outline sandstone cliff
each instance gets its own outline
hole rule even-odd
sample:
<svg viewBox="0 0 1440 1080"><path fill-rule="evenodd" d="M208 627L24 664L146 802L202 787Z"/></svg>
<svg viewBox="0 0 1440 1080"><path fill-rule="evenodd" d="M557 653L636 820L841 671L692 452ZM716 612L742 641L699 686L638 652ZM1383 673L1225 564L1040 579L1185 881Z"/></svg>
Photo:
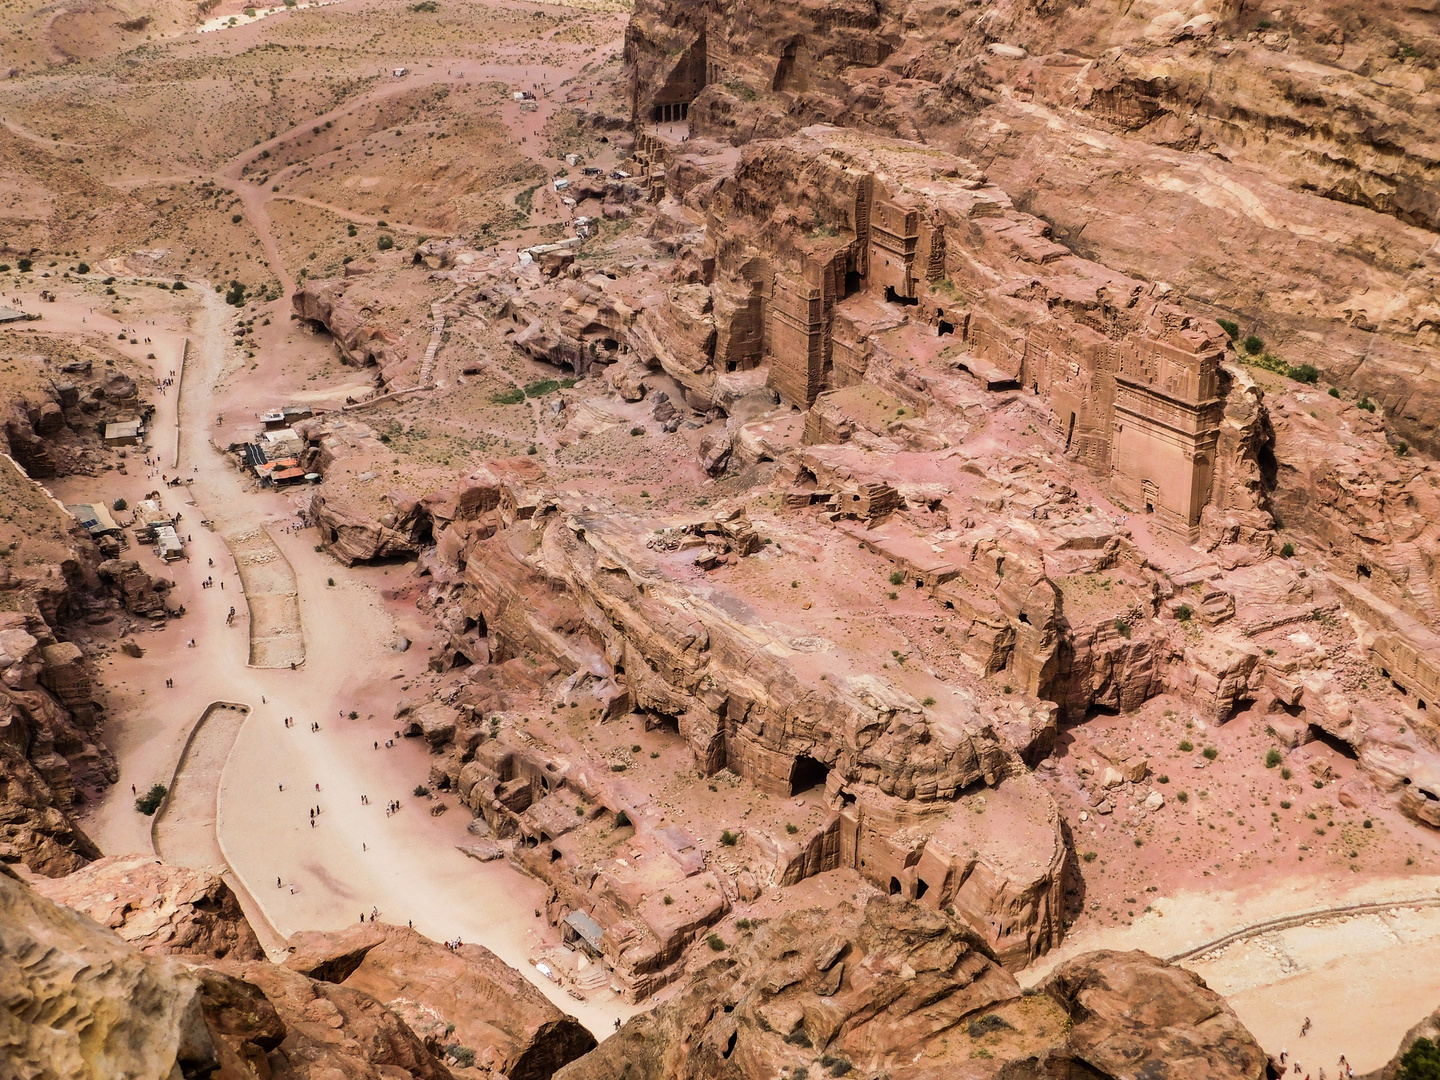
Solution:
<svg viewBox="0 0 1440 1080"><path fill-rule="evenodd" d="M1093 953L1065 963L1034 995L1022 995L1016 982L993 962L980 942L943 914L892 899L876 899L860 911L845 903L837 911L800 911L764 926L732 948L732 956L695 971L676 998L633 1020L591 1054L561 1071L560 1080L664 1080L818 1075L885 1075L897 1080L1038 1075L1081 1075L1112 1080L1140 1076L1181 1075L1226 1080L1258 1080L1266 1074L1264 1054L1223 1001L1194 976L1139 953Z"/></svg>
<svg viewBox="0 0 1440 1080"><path fill-rule="evenodd" d="M687 119L692 135L736 142L786 135L816 121L889 133L969 155L1023 207L1049 221L1060 243L1119 270L1170 283L1200 306L1258 332L1292 363L1312 362L1331 380L1377 398L1411 444L1436 449L1433 383L1437 353L1436 268L1428 255L1437 229L1434 60L1440 45L1423 11L1398 3L1369 4L1364 13L1337 1L1264 10L1235 3L1192 4L1167 1L1118 9L1015 0L969 9L889 2L820 7L748 0L701 6L642 0L625 38L633 121ZM681 155L668 155L667 183L685 172Z"/></svg>
<svg viewBox="0 0 1440 1080"><path fill-rule="evenodd" d="M216 959L259 960L265 955L233 892L220 879L205 871L167 865L151 855L104 857L62 878L35 877L30 884L40 895L88 916L139 950L154 955L175 955Z"/></svg>
<svg viewBox="0 0 1440 1080"><path fill-rule="evenodd" d="M335 932L304 932L290 938L288 968L371 996L401 1015L414 1031L435 1046L458 1045L472 1051L478 1067L505 1075L510 1080L547 1080L557 1069L595 1047L595 1039L573 1018L562 1013L519 974L484 947L468 943L454 950L403 927L370 923Z"/></svg>

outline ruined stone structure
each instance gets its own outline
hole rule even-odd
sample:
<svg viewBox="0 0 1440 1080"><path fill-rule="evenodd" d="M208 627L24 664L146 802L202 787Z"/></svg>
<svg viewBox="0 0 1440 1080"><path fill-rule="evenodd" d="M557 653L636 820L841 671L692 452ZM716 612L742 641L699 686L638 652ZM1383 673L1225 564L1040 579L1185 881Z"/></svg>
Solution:
<svg viewBox="0 0 1440 1080"><path fill-rule="evenodd" d="M709 202L708 228L719 278L717 293L736 298L716 320L726 369L763 362L771 385L788 404L808 409L824 390L855 383L866 366L865 350L845 317L846 300L859 295L902 307L964 350L955 361L992 386L1019 385L1048 399L1054 426L1071 455L1110 478L1121 499L1193 539L1211 492L1223 408L1221 347L1206 324L1167 302L1161 292L1081 259L1048 239L1045 224L1020 212L968 162L919 145L820 126L785 141L752 144Z"/></svg>

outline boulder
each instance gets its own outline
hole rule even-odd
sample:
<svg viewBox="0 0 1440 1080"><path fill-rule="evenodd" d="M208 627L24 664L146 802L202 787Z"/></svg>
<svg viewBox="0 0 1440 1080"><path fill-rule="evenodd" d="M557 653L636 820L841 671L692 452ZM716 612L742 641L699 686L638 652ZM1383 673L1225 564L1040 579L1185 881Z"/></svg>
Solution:
<svg viewBox="0 0 1440 1080"><path fill-rule="evenodd" d="M454 950L403 927L369 923L333 933L307 933L291 938L289 969L332 976L345 989L396 1005L405 1002L420 1031L431 1027L436 1038L466 1046L480 1058L489 1057L510 1080L545 1080L561 1067L591 1049L596 1041L576 1020L560 1012L522 976L482 946L465 944Z"/></svg>
<svg viewBox="0 0 1440 1080"><path fill-rule="evenodd" d="M789 1074L883 1076L890 1080L1045 1076L1124 1080L1140 1077L1204 1077L1208 1080L1262 1080L1266 1056L1232 1012L1198 977L1142 953L1088 953L1061 966L1033 996L1026 996L966 926L933 910L892 897L872 899L862 911L847 903L787 915L733 941L724 960L695 969L675 997L627 1023L600 1047L557 1073L557 1080L709 1080L761 1080Z"/></svg>
<svg viewBox="0 0 1440 1080"><path fill-rule="evenodd" d="M159 955L179 954L217 959L256 960L265 955L233 892L222 880L206 871L168 865L153 856L133 855L103 858L62 878L36 877L31 883L38 893L59 904L80 911L143 952Z"/></svg>
<svg viewBox="0 0 1440 1080"><path fill-rule="evenodd" d="M418 504L401 496L394 496L395 509L368 511L360 507L354 499L343 496L327 496L317 493L311 499L310 510L324 546L336 559L348 565L385 558L408 558L416 556L429 530L429 519Z"/></svg>

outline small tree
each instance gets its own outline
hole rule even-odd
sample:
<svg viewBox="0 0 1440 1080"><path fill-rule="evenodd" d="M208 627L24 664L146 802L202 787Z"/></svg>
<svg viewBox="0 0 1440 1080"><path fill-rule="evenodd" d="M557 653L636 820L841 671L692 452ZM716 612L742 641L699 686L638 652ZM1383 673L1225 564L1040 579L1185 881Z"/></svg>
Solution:
<svg viewBox="0 0 1440 1080"><path fill-rule="evenodd" d="M1287 542L1282 547L1279 554L1284 558L1291 558L1297 553L1293 543Z"/></svg>
<svg viewBox="0 0 1440 1080"><path fill-rule="evenodd" d="M1420 1037L1409 1047L1401 1057L1395 1080L1440 1080L1440 1045L1425 1037Z"/></svg>
<svg viewBox="0 0 1440 1080"><path fill-rule="evenodd" d="M720 839L720 843L725 846L735 846L738 841L738 835L727 829L722 832Z"/></svg>
<svg viewBox="0 0 1440 1080"><path fill-rule="evenodd" d="M1271 769L1276 768L1281 762L1282 756L1278 748L1271 747L1267 752L1265 756L1265 764L1266 768Z"/></svg>
<svg viewBox="0 0 1440 1080"><path fill-rule="evenodd" d="M1263 339L1256 335L1252 334L1245 337L1242 343L1242 346L1247 354L1254 356L1260 354L1264 348L1264 344Z"/></svg>
<svg viewBox="0 0 1440 1080"><path fill-rule="evenodd" d="M394 245L394 239L388 235L381 235L377 241L377 248L382 251L393 249Z"/></svg>
<svg viewBox="0 0 1440 1080"><path fill-rule="evenodd" d="M135 804L137 811L147 816L153 816L166 796L168 790L165 784L156 783L142 795L137 798Z"/></svg>

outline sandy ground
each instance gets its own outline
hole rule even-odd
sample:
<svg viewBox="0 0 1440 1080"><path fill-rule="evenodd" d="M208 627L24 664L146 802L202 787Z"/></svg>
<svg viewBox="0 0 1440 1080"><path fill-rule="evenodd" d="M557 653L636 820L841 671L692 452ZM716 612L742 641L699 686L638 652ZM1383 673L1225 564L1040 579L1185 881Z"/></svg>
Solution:
<svg viewBox="0 0 1440 1080"><path fill-rule="evenodd" d="M1275 1056L1285 1049L1308 1070L1323 1065L1329 1074L1342 1052L1358 1071L1374 1070L1390 1059L1406 1030L1431 1012L1440 996L1440 908L1397 908L1381 914L1309 921L1293 928L1261 934L1182 963L1223 995L1266 1050ZM1151 910L1126 927L1097 927L1077 933L1020 975L1022 984L1033 985L1064 960L1095 949L1141 949L1162 957L1174 956L1257 922L1329 907L1440 896L1440 877L1403 876L1354 879L1338 876L1289 877L1283 885L1256 886L1245 890L1185 891L1151 900ZM1307 1015L1314 1025L1302 1042L1298 1031Z"/></svg>
<svg viewBox="0 0 1440 1080"><path fill-rule="evenodd" d="M132 788L170 782L187 736L212 700L240 701L253 708L219 777L219 842L230 864L277 932L341 926L376 907L385 920L410 921L426 935L483 943L531 978L554 1002L602 1036L636 1010L601 990L579 1003L537 973L527 960L559 935L535 915L543 888L502 862L480 865L457 852L469 814L429 815L430 803L409 794L428 772L427 752L412 739L379 753L372 746L393 733L393 705L424 671L427 658L422 645L400 654L391 650L399 634L422 641L425 630L414 610L392 613L381 592L408 572L402 566L345 571L314 550L313 535L287 531L295 510L286 495L247 493L234 467L208 442L207 429L226 362L223 303L211 291L196 289L193 325L145 326L159 378L177 368L187 332L192 348L182 387L180 470L188 485L161 488L166 505L182 511L180 530L190 536L189 561L163 566L147 548L129 550L151 573L172 577L188 615L158 631L136 633L147 653L139 660L118 653L101 664L111 722L106 733L121 765L121 779L86 816L83 824L106 852L149 851L149 819L134 812ZM223 536L266 527L294 568L306 638L306 661L296 670L250 668L248 618L238 575ZM172 471L176 402L174 388L157 399L151 451L163 463L150 470L131 453L128 474L70 478L53 485L61 500L140 498ZM58 334L112 328L82 297L46 306L43 327ZM403 810L387 818L384 804L400 798ZM227 628L224 617L232 603L238 608L235 624ZM311 805L322 807L315 828L308 823ZM362 710L360 720L341 719L350 709ZM216 587L200 588L207 575Z"/></svg>

